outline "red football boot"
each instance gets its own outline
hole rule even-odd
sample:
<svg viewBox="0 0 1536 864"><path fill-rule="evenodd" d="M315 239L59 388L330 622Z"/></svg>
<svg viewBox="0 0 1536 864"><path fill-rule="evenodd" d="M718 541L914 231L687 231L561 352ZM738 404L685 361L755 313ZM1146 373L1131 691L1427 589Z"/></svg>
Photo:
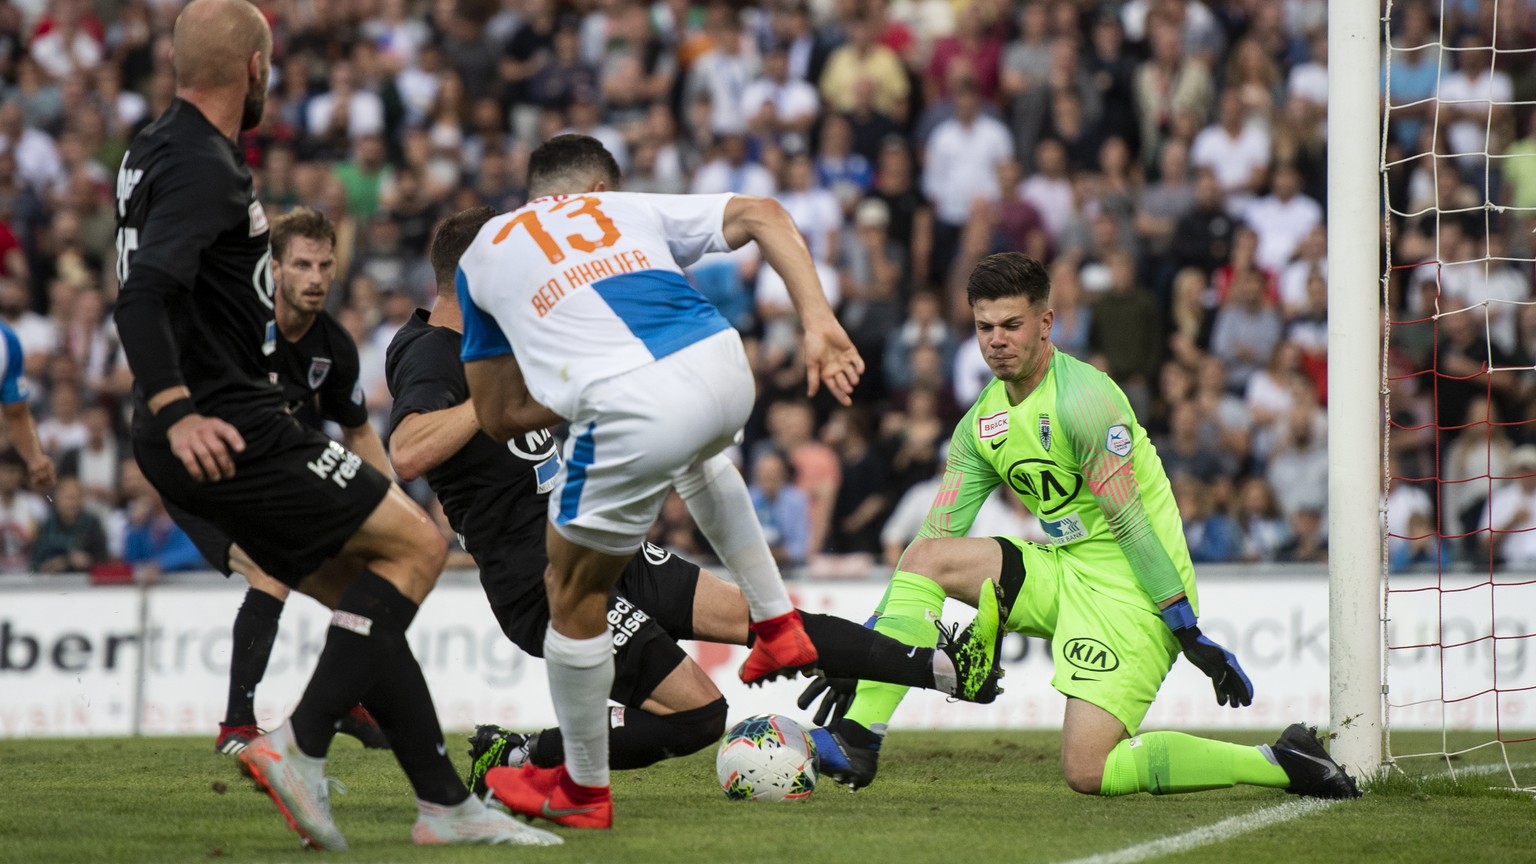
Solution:
<svg viewBox="0 0 1536 864"><path fill-rule="evenodd" d="M608 829L613 825L613 809L610 786L592 787L580 785L571 780L563 765L552 768L539 768L529 763L519 768L505 767L492 768L485 776L485 783L494 797L516 814L542 818L566 827Z"/></svg>
<svg viewBox="0 0 1536 864"><path fill-rule="evenodd" d="M805 632L799 612L793 610L783 615L749 624L749 628L756 637L748 657L739 671L739 677L745 683L752 685L782 677L789 677L814 667L818 659L817 650Z"/></svg>

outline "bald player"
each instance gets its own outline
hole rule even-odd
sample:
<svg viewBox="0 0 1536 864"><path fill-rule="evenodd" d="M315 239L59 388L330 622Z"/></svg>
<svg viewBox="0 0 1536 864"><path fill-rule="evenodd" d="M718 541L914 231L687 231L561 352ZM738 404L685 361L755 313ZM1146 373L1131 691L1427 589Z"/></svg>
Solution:
<svg viewBox="0 0 1536 864"><path fill-rule="evenodd" d="M194 0L179 15L173 33L176 98L162 116L137 135L120 168L117 185L119 302L114 315L134 378L133 450L143 473L169 503L210 520L267 572L335 609L325 644L307 690L287 722L251 742L240 756L307 844L328 850L348 847L330 815L325 758L338 721L359 701L377 718L414 789L420 814L410 834L416 843L559 843L557 836L528 828L471 797L447 757L432 699L404 633L439 576L446 544L426 515L392 481L350 450L299 423L284 410L283 393L271 376L277 341L269 227L236 139L260 121L269 77L272 36L264 17L246 0Z"/></svg>

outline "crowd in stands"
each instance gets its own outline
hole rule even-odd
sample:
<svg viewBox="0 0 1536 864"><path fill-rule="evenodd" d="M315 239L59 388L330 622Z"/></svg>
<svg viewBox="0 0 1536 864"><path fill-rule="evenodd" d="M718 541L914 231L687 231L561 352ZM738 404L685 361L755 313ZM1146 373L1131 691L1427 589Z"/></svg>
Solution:
<svg viewBox="0 0 1536 864"><path fill-rule="evenodd" d="M851 408L805 398L799 339L784 284L749 248L701 260L688 275L745 335L758 372L759 405L738 455L775 553L786 567L816 576L862 576L894 559L916 532L942 472L944 442L990 375L974 345L963 286L973 262L994 251L1021 250L1046 262L1054 284L1055 345L1114 376L1152 436L1172 481L1196 563L1326 560L1327 0L782 0L753 5L675 0L255 0L273 26L276 53L264 121L241 140L268 215L310 205L336 221L338 276L331 309L359 344L366 397L382 433L389 406L383 350L414 308L431 304L435 285L423 254L437 219L470 204L512 209L524 202L527 153L548 135L575 130L605 142L636 192L741 192L778 198L803 230L827 292L869 365ZM1395 2L1392 47L1383 57L1391 74L1390 205L1392 222L1391 318L1392 339L1393 533L1394 563L1436 567L1487 557L1488 495L1494 496L1499 555L1536 566L1536 483L1498 479L1536 471L1536 306L1531 306L1530 216L1485 212L1483 201L1536 209L1536 54L1487 52L1497 8L1501 44L1534 44L1527 4ZM43 441L65 476L49 502L25 489L17 460L0 456L0 570L61 572L123 559L152 571L204 567L137 470L125 438L131 379L114 336L116 170L133 135L175 97L169 36L176 0L0 0L0 313L23 342ZM667 505L651 539L704 559L708 548L676 500ZM1011 494L984 507L975 532L1035 536L1039 531ZM1436 89L1461 101L1436 110L1422 101ZM1424 209L1467 209L1441 219Z"/></svg>

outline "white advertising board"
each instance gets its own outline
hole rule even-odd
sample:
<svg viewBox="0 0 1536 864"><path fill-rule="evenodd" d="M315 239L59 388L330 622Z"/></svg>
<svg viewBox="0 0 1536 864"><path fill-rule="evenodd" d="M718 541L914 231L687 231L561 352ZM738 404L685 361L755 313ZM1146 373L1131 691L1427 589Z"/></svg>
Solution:
<svg viewBox="0 0 1536 864"><path fill-rule="evenodd" d="M243 595L243 584L211 577L199 584L137 588L14 589L0 592L0 737L144 734L213 734L226 702L231 623ZM1271 730L1294 721L1328 722L1327 581L1319 574L1266 575L1202 578L1202 627L1211 638L1235 652L1255 685L1257 699L1247 710L1218 707L1208 680L1186 662L1175 664L1143 728L1249 728ZM1452 728L1528 728L1536 723L1536 699L1519 689L1536 680L1521 634L1536 634L1536 603L1508 601L1495 620L1483 603L1404 603L1394 608L1394 641L1410 645L1442 633L1462 647L1393 652L1393 703L1426 701L1393 712L1394 725L1440 726L1442 712ZM440 586L424 605L409 634L446 729L462 730L484 721L533 730L555 722L542 662L527 656L504 639L476 584L461 578ZM989 707L955 703L934 692L912 692L893 722L916 728L1046 728L1059 726L1064 699L1050 687L1051 665L1046 643L1013 635L1004 644L1005 694ZM287 714L300 697L323 643L329 615L319 605L296 594L285 610L271 662L257 695L258 722L271 725ZM734 678L745 648L684 643L729 699L732 719L763 711L799 714L794 702L804 684L784 681L749 690ZM863 621L877 604L884 586L870 582L853 584L795 584L791 591L800 608ZM944 617L964 621L972 611L952 602ZM1442 692L1457 701L1441 704ZM1492 691L1495 670L1500 692Z"/></svg>

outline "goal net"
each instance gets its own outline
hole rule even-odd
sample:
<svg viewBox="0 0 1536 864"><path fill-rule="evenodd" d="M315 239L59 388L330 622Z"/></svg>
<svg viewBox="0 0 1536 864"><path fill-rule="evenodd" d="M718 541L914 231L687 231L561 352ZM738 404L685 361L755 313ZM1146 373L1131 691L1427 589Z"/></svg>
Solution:
<svg viewBox="0 0 1536 864"><path fill-rule="evenodd" d="M1454 775L1475 764L1499 785L1536 788L1536 682L1536 306L1532 290L1536 206L1536 103L1518 99L1536 65L1529 3L1512 0L1410 2L1387 0L1379 22L1383 122L1369 141L1334 137L1335 145L1377 149L1385 217L1381 298L1385 319L1379 368L1386 418L1383 446L1384 537L1383 757L1389 764L1438 759Z"/></svg>

